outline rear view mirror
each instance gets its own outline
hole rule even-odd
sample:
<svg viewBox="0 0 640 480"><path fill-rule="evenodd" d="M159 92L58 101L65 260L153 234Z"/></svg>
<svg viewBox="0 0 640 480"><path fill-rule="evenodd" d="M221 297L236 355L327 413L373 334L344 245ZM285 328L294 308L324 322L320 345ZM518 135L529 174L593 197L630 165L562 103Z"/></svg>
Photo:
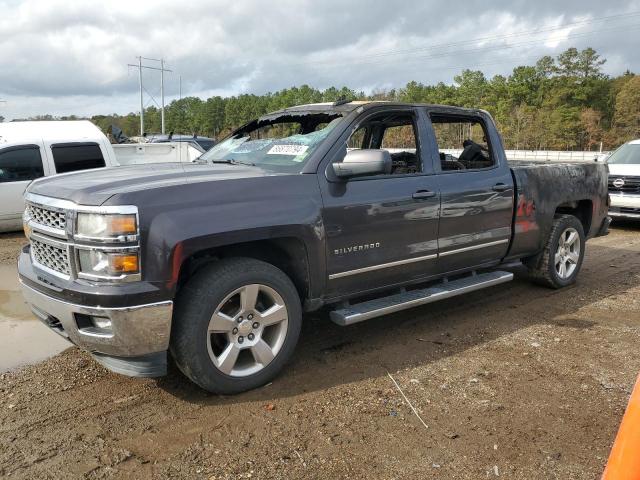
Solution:
<svg viewBox="0 0 640 480"><path fill-rule="evenodd" d="M369 149L361 149L357 150L348 151L342 162L332 164L335 175L340 178L347 178L364 175L387 174L391 173L392 163L389 152L385 150Z"/></svg>

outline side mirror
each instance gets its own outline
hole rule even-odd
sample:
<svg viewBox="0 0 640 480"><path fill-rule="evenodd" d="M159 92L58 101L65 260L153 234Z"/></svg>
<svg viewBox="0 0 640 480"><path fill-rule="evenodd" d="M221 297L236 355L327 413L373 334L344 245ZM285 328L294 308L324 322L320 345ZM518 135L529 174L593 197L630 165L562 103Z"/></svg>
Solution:
<svg viewBox="0 0 640 480"><path fill-rule="evenodd" d="M391 157L389 152L385 150L369 149L361 149L348 151L342 162L332 164L335 175L339 178L344 179L357 176L381 174L387 174L391 173L392 165Z"/></svg>

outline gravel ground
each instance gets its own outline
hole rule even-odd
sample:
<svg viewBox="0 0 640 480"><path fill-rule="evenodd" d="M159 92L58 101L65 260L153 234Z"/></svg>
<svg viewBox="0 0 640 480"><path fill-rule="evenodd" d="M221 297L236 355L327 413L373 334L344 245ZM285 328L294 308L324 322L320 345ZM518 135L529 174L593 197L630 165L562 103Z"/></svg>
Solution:
<svg viewBox="0 0 640 480"><path fill-rule="evenodd" d="M413 478L475 479L501 477L515 479L592 479L600 476L640 365L638 342L640 335L640 225L616 225L609 236L590 241L578 285L555 292L530 284L521 269L512 283L345 328L330 323L325 312L308 316L294 361L276 381L260 389L233 397L208 395L192 385L174 370L161 380L131 379L107 372L75 347L45 362L0 376L0 476L11 478L187 478L191 479L290 478L408 479ZM22 240L17 236L1 236L0 256L13 259ZM389 375L393 377L427 425L422 424L403 399Z"/></svg>
<svg viewBox="0 0 640 480"><path fill-rule="evenodd" d="M4 265L15 264L21 248L27 241L22 233L0 233L0 265Z"/></svg>

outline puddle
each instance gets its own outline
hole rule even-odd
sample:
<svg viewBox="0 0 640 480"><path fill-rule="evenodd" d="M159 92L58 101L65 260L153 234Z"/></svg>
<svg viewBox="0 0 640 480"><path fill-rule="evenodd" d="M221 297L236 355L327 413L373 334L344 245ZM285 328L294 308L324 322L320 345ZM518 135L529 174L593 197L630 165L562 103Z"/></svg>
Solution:
<svg viewBox="0 0 640 480"><path fill-rule="evenodd" d="M16 268L14 265L0 265L0 373L28 364L36 363L52 356L68 348L70 344L36 320L24 301L18 284Z"/></svg>

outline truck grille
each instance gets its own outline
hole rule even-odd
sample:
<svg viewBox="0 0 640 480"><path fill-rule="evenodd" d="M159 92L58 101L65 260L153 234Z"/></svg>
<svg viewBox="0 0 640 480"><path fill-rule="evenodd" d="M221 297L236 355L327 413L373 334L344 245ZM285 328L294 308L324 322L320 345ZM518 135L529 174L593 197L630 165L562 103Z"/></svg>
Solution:
<svg viewBox="0 0 640 480"><path fill-rule="evenodd" d="M41 265L64 275L70 275L69 258L66 248L57 247L40 241L33 238L31 238L31 250L34 261Z"/></svg>
<svg viewBox="0 0 640 480"><path fill-rule="evenodd" d="M634 176L620 176L610 175L608 181L608 186L609 192L618 193L622 192L627 193L640 193L640 177ZM620 186L620 181L625 182ZM618 182L618 186L614 184Z"/></svg>
<svg viewBox="0 0 640 480"><path fill-rule="evenodd" d="M66 216L64 212L51 210L31 204L27 204L27 214L37 223L54 229L65 230L66 226Z"/></svg>

